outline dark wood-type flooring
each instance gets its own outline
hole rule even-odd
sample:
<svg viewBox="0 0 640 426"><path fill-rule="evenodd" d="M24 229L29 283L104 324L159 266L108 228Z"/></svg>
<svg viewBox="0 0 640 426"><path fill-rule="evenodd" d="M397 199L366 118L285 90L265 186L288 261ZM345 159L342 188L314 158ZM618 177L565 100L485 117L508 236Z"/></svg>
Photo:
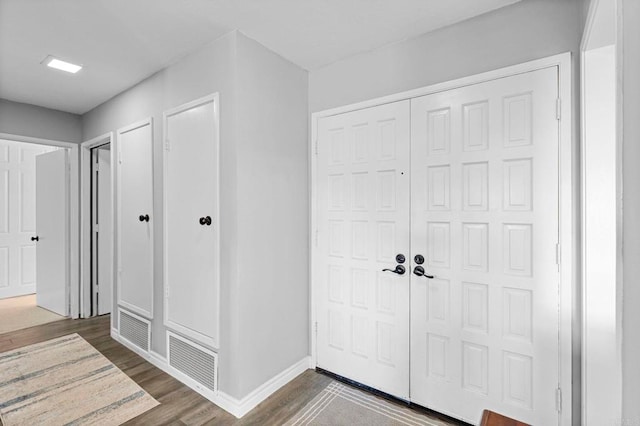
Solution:
<svg viewBox="0 0 640 426"><path fill-rule="evenodd" d="M215 405L188 387L148 362L110 337L110 316L105 316L81 320L63 320L0 335L0 353L28 345L73 333L77 333L81 336L156 399L160 405L129 421L127 425L281 425L307 404L332 381L330 377L308 370L283 387L242 418L238 419Z"/></svg>

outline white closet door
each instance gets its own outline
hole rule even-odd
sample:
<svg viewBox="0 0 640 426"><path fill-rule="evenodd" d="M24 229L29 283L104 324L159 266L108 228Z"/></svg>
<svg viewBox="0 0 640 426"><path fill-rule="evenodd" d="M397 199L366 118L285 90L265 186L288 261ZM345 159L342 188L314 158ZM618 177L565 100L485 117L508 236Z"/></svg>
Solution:
<svg viewBox="0 0 640 426"><path fill-rule="evenodd" d="M557 68L541 70L414 99L411 106L412 192L412 255L420 254L427 258L423 266L434 279L411 275L411 401L475 424L480 421L482 409L491 409L531 424L557 425L556 392L559 381L559 276L555 253L558 237L558 123L556 116L556 100L558 96Z"/></svg>
<svg viewBox="0 0 640 426"><path fill-rule="evenodd" d="M395 269L397 254L409 255L409 101L404 101L320 119L316 178L317 192L318 241L316 252L317 312L317 366L404 399L409 399L409 274L399 275L382 269Z"/></svg>
<svg viewBox="0 0 640 426"><path fill-rule="evenodd" d="M0 140L0 299L35 293L36 289L36 243L30 239L36 236L36 176L35 159L37 155L51 151L52 147L5 140Z"/></svg>
<svg viewBox="0 0 640 426"><path fill-rule="evenodd" d="M153 317L153 185L152 162L153 144L152 121L149 119L118 131L117 144L119 158L117 171L118 183L118 266L118 302L121 306L147 318Z"/></svg>
<svg viewBox="0 0 640 426"><path fill-rule="evenodd" d="M37 305L63 316L68 315L68 255L68 194L69 188L67 149L62 149L36 156L36 226L38 239L37 244L37 277L36 293Z"/></svg>
<svg viewBox="0 0 640 426"><path fill-rule="evenodd" d="M219 305L219 235L218 190L219 186L218 165L218 96L209 96L164 113L165 155L165 325L213 348L218 348Z"/></svg>

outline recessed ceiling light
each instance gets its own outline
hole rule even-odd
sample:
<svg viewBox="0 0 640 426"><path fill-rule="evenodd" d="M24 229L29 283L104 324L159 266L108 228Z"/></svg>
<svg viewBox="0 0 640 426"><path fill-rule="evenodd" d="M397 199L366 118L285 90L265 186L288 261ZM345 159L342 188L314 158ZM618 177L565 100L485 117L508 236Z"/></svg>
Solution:
<svg viewBox="0 0 640 426"><path fill-rule="evenodd" d="M41 62L49 67L75 74L82 69L82 66L67 62L54 57L49 55Z"/></svg>

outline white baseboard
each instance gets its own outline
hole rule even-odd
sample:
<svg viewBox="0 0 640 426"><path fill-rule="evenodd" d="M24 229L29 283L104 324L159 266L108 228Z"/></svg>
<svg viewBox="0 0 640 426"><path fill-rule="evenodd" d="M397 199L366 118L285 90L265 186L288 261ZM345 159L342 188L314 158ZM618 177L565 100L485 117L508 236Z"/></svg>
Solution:
<svg viewBox="0 0 640 426"><path fill-rule="evenodd" d="M225 394L224 397L229 403L234 405L235 410L230 412L239 419L282 387L301 374L308 369L310 361L308 355L296 363L281 372L255 389L246 396L240 400Z"/></svg>
<svg viewBox="0 0 640 426"><path fill-rule="evenodd" d="M298 376L311 367L311 357L307 356L278 374L255 389L242 399L238 399L231 396L222 391L212 392L204 390L186 375L181 374L174 369L170 368L165 357L151 350L148 353L137 347L121 337L116 329L112 327L111 332L111 337L155 366L180 381L212 402L216 405L238 418L242 417L282 387Z"/></svg>

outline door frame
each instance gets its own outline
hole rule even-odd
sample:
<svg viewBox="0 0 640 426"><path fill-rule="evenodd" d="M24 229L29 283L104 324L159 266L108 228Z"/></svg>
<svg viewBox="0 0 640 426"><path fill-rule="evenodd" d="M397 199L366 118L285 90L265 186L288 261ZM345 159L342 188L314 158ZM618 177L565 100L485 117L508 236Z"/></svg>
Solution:
<svg viewBox="0 0 640 426"><path fill-rule="evenodd" d="M318 112L311 113L311 136L309 141L310 223L309 247L310 259L309 277L310 285L310 312L309 333L310 337L311 369L317 366L317 350L316 346L317 318L316 304L319 286L315 277L318 267L319 257L315 250L318 240L317 207L317 178L318 122L321 118L445 91L551 67L558 67L559 96L562 101L558 103L559 127L559 239L560 278L559 289L560 296L559 355L560 386L562 390L562 399L566 401L560 415L560 423L564 425L572 425L572 404L573 392L580 392L579 388L572 389L573 372L572 367L573 340L572 323L579 324L579 319L574 318L574 295L577 290L576 241L574 237L578 214L578 206L575 200L574 185L578 184L579 178L576 174L578 158L576 152L577 141L574 134L573 106L575 102L572 87L572 56L570 52L556 55L454 80Z"/></svg>
<svg viewBox="0 0 640 426"><path fill-rule="evenodd" d="M80 251L81 255L80 272L80 314L81 318L87 318L91 316L91 301L92 297L91 286L91 230L92 226L91 221L91 150L96 147L110 143L112 144L111 155L111 173L112 229L114 224L114 214L115 208L114 199L115 193L114 189L115 185L114 171L115 167L115 155L113 147L114 136L114 132L108 132L80 144L80 207L80 226L81 230ZM113 262L112 269L115 278L115 262Z"/></svg>
<svg viewBox="0 0 640 426"><path fill-rule="evenodd" d="M69 149L69 196L68 217L69 223L68 234L67 273L68 280L67 287L68 298L67 303L67 315L72 318L79 318L80 308L80 277L79 273L80 263L79 232L79 159L79 145L73 142L45 139L5 133L0 133L0 139L4 139L17 142L27 143L52 146Z"/></svg>

